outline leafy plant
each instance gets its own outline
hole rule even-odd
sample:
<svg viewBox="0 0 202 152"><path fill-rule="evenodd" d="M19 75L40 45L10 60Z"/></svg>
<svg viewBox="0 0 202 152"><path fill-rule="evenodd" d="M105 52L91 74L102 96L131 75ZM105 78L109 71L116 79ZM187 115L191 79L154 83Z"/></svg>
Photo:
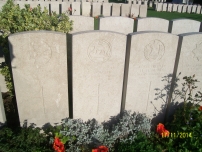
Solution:
<svg viewBox="0 0 202 152"><path fill-rule="evenodd" d="M4 75L8 90L12 95L14 92L13 84L12 80L12 76L10 58L8 41L8 37L9 35L14 33L26 31L41 30L49 30L62 32L67 33L72 30L72 27L73 21L70 21L68 15L67 17L64 13L59 15L54 12L50 15L48 15L48 11L49 10L45 9L42 11L40 6L36 6L38 7L32 9L29 5L25 5L25 8L21 9L20 8L19 6L14 4L12 0L8 0L6 4L2 7L2 11L0 13L0 27L2 35L0 35L0 45L3 49L6 64L4 64L2 69L1 69L0 73Z"/></svg>

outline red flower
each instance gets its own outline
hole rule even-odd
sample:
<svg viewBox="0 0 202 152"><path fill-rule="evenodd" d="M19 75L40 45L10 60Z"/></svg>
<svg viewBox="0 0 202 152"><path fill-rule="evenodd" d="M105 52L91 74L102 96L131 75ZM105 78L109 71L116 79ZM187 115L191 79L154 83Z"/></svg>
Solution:
<svg viewBox="0 0 202 152"><path fill-rule="evenodd" d="M202 106L201 107L200 105L199 110L202 111Z"/></svg>
<svg viewBox="0 0 202 152"><path fill-rule="evenodd" d="M161 123L160 122L157 126L157 130L156 130L158 134L164 137L169 136L169 131L165 129L164 125Z"/></svg>
<svg viewBox="0 0 202 152"><path fill-rule="evenodd" d="M69 11L71 12L72 10L73 9L69 7L68 10Z"/></svg>
<svg viewBox="0 0 202 152"><path fill-rule="evenodd" d="M55 139L53 145L54 150L58 152L65 152L64 144L61 142L59 138L55 137Z"/></svg>
<svg viewBox="0 0 202 152"><path fill-rule="evenodd" d="M108 152L108 148L105 146L100 146L96 149L93 149L92 152Z"/></svg>

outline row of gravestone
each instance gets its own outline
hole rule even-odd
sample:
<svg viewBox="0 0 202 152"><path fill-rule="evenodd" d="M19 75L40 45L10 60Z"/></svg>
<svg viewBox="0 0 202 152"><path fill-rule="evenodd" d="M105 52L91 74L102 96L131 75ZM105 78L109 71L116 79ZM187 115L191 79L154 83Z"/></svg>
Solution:
<svg viewBox="0 0 202 152"><path fill-rule="evenodd" d="M178 87L181 88L182 76L187 76L195 74L197 79L200 81L198 90L201 90L202 82L202 72L201 68L202 64L202 33L197 32L175 35L169 33L152 31L147 31L131 33L127 35L109 31L100 31L86 31L69 34L47 31L34 31L17 33L9 36L9 45L11 60L14 83L20 121L22 125L25 119L30 123L34 123L38 126L42 126L46 123L57 123L62 119L69 116L75 119L79 118L85 121L94 118L100 122L106 121L112 116L119 114L120 110L129 110L144 113L151 117L163 112L169 97L170 90L173 90L172 79L177 73L181 73L178 83ZM171 108L174 103L182 101L173 94L173 98Z"/></svg>
<svg viewBox="0 0 202 152"><path fill-rule="evenodd" d="M94 16L97 16L102 14L104 16L128 16L132 13L133 17L146 17L147 15L147 5L130 4L114 3L100 3L82 2L83 3L77 2L43 2L25 1L27 2L19 1L14 2L20 6L20 8L23 8L25 4L30 4L31 7L37 7L37 5L40 5L42 8L47 7L50 12L53 11L54 11L59 14L60 12L65 13L72 15ZM70 10L69 8L71 8L71 12Z"/></svg>
<svg viewBox="0 0 202 152"><path fill-rule="evenodd" d="M172 12L187 13L193 13L202 14L202 12L201 5L186 5L180 4L164 3L157 3L156 6L156 11L163 11ZM150 7L152 5L151 3Z"/></svg>
<svg viewBox="0 0 202 152"><path fill-rule="evenodd" d="M179 34L191 32L202 32L202 24L201 22L189 19L175 19L170 21L165 19L151 17L141 18L137 18L134 23L134 19L123 17L103 17L99 18L99 30L104 30L122 33L126 34L134 32L147 31L155 31L166 32L174 34ZM74 21L73 22L73 31L71 32L79 32L89 30L94 30L94 19L93 17L75 16L69 16L70 20Z"/></svg>

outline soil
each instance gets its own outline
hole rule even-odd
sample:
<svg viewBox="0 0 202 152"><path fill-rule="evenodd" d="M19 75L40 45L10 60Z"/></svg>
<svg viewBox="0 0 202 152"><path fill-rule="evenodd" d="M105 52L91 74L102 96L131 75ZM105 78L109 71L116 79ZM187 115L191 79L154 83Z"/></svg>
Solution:
<svg viewBox="0 0 202 152"><path fill-rule="evenodd" d="M8 127L12 127L11 128L20 126L19 120L19 116L18 113L16 100L15 96L13 97L10 96L8 92L3 93L2 91L2 96L5 110L6 116L6 124Z"/></svg>

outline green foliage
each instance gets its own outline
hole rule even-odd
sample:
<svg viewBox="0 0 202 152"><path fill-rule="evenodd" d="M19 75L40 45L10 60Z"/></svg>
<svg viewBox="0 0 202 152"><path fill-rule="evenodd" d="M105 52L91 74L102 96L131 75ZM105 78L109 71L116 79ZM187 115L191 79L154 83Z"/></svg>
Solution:
<svg viewBox="0 0 202 152"><path fill-rule="evenodd" d="M29 128L19 128L13 129L5 127L0 130L0 151L3 152L44 152L52 152L52 146L48 144L48 138L45 134L41 133L39 128L27 127Z"/></svg>
<svg viewBox="0 0 202 152"><path fill-rule="evenodd" d="M3 49L4 54L5 58L6 64L2 70L0 72L2 74L6 77L6 82L9 92L13 93L13 89L14 90L11 78L12 78L11 74L12 72L8 70L10 66L10 58L8 42L8 37L9 35L14 33L26 31L41 30L49 30L62 32L67 33L72 30L72 26L73 22L69 20L69 17L64 14L65 13L59 15L54 12L50 15L48 14L48 10L46 9L45 8L43 12L40 7L41 6L36 6L38 7L32 9L29 5L25 5L25 8L21 9L20 8L19 6L14 4L12 0L8 0L6 4L2 7L2 11L0 13L0 21L1 19L0 26L1 32L3 33L0 37L0 45Z"/></svg>

